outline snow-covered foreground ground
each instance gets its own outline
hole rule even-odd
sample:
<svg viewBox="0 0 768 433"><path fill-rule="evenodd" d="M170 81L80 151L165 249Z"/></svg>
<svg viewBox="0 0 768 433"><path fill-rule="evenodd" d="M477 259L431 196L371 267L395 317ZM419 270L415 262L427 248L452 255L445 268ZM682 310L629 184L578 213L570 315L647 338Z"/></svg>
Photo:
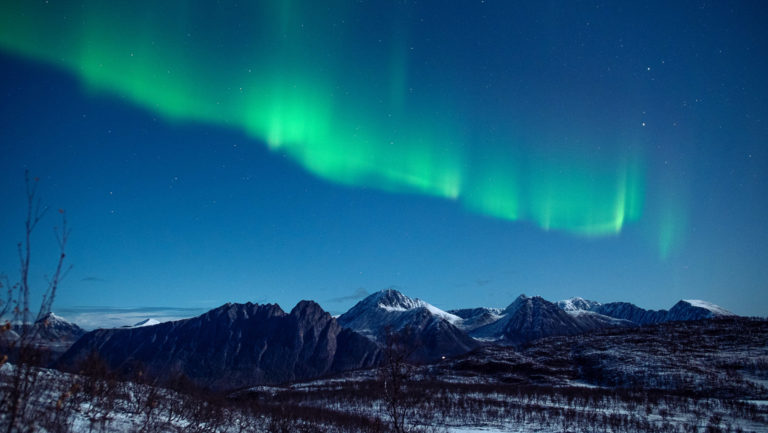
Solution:
<svg viewBox="0 0 768 433"><path fill-rule="evenodd" d="M499 433L503 431L501 430L492 429L472 428L465 428L461 427L463 428L452 428L448 431L451 433Z"/></svg>
<svg viewBox="0 0 768 433"><path fill-rule="evenodd" d="M109 377L95 378L36 368L21 381L31 385L17 414L16 424L33 432L58 433L78 432L151 433L202 432L219 433L274 432L384 433L390 431L393 411L400 415L409 431L425 433L477 433L632 432L768 432L768 406L754 402L688 397L641 391L620 391L595 387L541 387L518 385L437 382L414 371L397 393L392 394L372 371L351 374L346 377L300 383L289 386L258 387L226 396L190 394L144 384L115 380ZM13 383L23 371L7 363L0 370L3 407L0 413L0 427L5 431L10 420L8 402L14 388Z"/></svg>
<svg viewBox="0 0 768 433"><path fill-rule="evenodd" d="M209 350L184 352L203 362L188 362L188 356L144 363L134 350L126 352L127 358L109 359L129 341L106 348L97 344L66 362L58 361L64 369L86 374L69 374L47 369L20 369L7 363L0 368L0 432L206 432L229 433L266 432L339 433L405 431L424 433L515 432L598 432L709 433L768 432L768 345L768 321L734 317L715 320L668 323L638 327L607 328L583 334L542 338L520 346L488 345L430 364L408 364L408 346L392 347L378 367L329 376L305 375L292 363L294 352L266 371L257 364L220 364ZM221 385L221 377L239 373L246 381ZM264 384L309 376L315 380L277 385ZM46 365L33 347L27 358L40 365ZM200 390L217 383L220 394ZM402 306L390 305L386 312L398 312ZM144 335L138 327L127 334Z"/></svg>

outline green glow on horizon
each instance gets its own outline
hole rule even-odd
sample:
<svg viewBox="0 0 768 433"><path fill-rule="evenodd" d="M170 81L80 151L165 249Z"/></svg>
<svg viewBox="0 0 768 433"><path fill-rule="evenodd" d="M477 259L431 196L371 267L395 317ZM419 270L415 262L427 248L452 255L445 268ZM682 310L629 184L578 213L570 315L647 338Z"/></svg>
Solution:
<svg viewBox="0 0 768 433"><path fill-rule="evenodd" d="M615 143L616 152L586 158L549 142L554 154L542 156L535 151L540 144L510 136L487 139L467 133L475 128L452 96L450 89L421 87L421 92L409 92L414 76L403 29L395 22L395 30L379 54L367 59L348 46L353 38L328 11L305 4L283 1L242 5L240 10L204 10L194 2L139 2L119 5L87 2L80 8L22 2L4 7L0 19L0 49L59 67L77 76L89 92L113 94L173 121L196 121L239 129L290 158L310 173L334 183L400 193L417 193L455 201L472 211L500 219L529 221L543 229L588 236L616 235L627 222L638 220L643 210L644 172L641 157ZM354 13L352 6L341 3L332 12ZM235 27L233 21L249 24Z"/></svg>

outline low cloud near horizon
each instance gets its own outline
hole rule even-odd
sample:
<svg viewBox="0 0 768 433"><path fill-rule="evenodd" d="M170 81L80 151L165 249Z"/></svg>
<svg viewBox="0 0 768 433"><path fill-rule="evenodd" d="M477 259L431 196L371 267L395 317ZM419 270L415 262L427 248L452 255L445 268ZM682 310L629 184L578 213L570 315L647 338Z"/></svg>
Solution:
<svg viewBox="0 0 768 433"><path fill-rule="evenodd" d="M357 288L352 294L344 296L329 299L329 302L336 303L348 301L355 301L360 300L366 297L371 294L364 288Z"/></svg>
<svg viewBox="0 0 768 433"><path fill-rule="evenodd" d="M131 326L143 320L150 318L163 322L185 319L197 316L205 312L206 308L147 307L124 308L104 306L76 306L74 307L63 307L54 309L55 314L87 330L102 328L115 328L125 326Z"/></svg>

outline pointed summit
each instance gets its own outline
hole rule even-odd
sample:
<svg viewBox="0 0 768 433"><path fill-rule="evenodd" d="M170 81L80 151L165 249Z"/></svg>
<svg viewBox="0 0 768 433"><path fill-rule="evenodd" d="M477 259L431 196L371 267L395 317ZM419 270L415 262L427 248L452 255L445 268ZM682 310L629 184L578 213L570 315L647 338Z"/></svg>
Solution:
<svg viewBox="0 0 768 433"><path fill-rule="evenodd" d="M36 338L54 343L63 342L69 342L70 344L81 336L85 334L85 331L77 325L52 312L48 312L36 321L33 326Z"/></svg>
<svg viewBox="0 0 768 433"><path fill-rule="evenodd" d="M57 315L52 312L48 312L34 322L37 323L43 324L47 323L48 324L61 323L72 324L62 317Z"/></svg>
<svg viewBox="0 0 768 433"><path fill-rule="evenodd" d="M513 314L519 307L523 305L531 299L533 299L523 294L521 294L508 306L503 310L503 313L508 314Z"/></svg>
<svg viewBox="0 0 768 433"><path fill-rule="evenodd" d="M529 298L522 295L506 310L510 316L502 331L505 338L514 344L522 344L532 340L557 335L573 335L586 331L585 327L579 322L552 302L547 301L539 296Z"/></svg>
<svg viewBox="0 0 768 433"><path fill-rule="evenodd" d="M369 307L377 307L392 311L403 311L422 306L426 303L422 301L411 298L394 289L385 289L370 295L361 301L359 304L363 304Z"/></svg>

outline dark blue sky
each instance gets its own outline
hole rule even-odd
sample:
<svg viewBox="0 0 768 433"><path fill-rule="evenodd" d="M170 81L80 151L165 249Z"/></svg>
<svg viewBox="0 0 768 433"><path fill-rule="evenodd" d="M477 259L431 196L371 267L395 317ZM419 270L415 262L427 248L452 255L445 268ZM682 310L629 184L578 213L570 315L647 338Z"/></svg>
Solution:
<svg viewBox="0 0 768 433"><path fill-rule="evenodd" d="M65 208L73 230L67 258L75 266L61 288L56 304L62 308L76 306L209 308L230 301L276 302L287 309L300 299L315 299L331 312L346 311L360 294L394 286L443 308L508 305L520 292L555 300L576 295L600 301L627 300L647 308L668 308L680 298L704 298L740 314L765 316L768 309L768 124L767 14L761 2L650 2L644 5L590 2L479 3L407 3L403 10L380 4L346 12L344 23L353 29L308 47L310 38L295 37L278 62L257 50L254 61L291 75L306 51L318 69L302 70L296 81L314 94L276 93L295 103L289 115L303 120L305 100L331 101L331 130L318 138L303 132L276 145L258 123L236 121L237 103L218 113L190 104L189 113L143 92L147 77L168 66L157 59L108 79L88 75L88 64L68 58L93 43L108 51L123 49L122 40L80 40L77 50L64 42L57 58L20 30L0 30L0 240L0 272L17 277L16 243L23 236L23 170L40 177L40 193L52 208ZM197 64L200 69L182 79L187 92L217 99L248 45L226 44L226 60L215 59L215 47L176 46L172 52L186 59L198 54L209 61L174 60L173 66ZM614 180L618 158L605 155L637 155L642 212L606 233L582 224L595 221L616 192L601 186ZM344 174L315 164L340 150L334 139L347 140L352 124L367 128L371 139L428 137L413 144L365 147L374 162L404 170L408 176L346 165ZM55 215L49 215L36 232L35 281L41 288L46 267L53 264ZM197 41L220 38L215 29L249 25L247 20L232 22L237 12L185 20ZM512 171L520 181L519 215L502 217L484 200L491 184L496 205L512 203L498 192ZM332 12L292 5L282 25L330 25ZM462 177L460 193L443 189L454 160ZM62 11L49 16L34 10L24 15L33 23L55 23ZM556 201L551 221L536 212L546 200ZM381 60L376 33L382 28L390 59ZM159 40L176 37L170 30L148 31ZM283 85L265 78L257 84L268 90ZM393 111L400 121L374 120ZM326 112L313 105L312 122ZM376 95L391 101L376 106ZM411 179L429 179L427 188ZM419 164L398 163L418 157ZM126 50L140 43L129 39Z"/></svg>

